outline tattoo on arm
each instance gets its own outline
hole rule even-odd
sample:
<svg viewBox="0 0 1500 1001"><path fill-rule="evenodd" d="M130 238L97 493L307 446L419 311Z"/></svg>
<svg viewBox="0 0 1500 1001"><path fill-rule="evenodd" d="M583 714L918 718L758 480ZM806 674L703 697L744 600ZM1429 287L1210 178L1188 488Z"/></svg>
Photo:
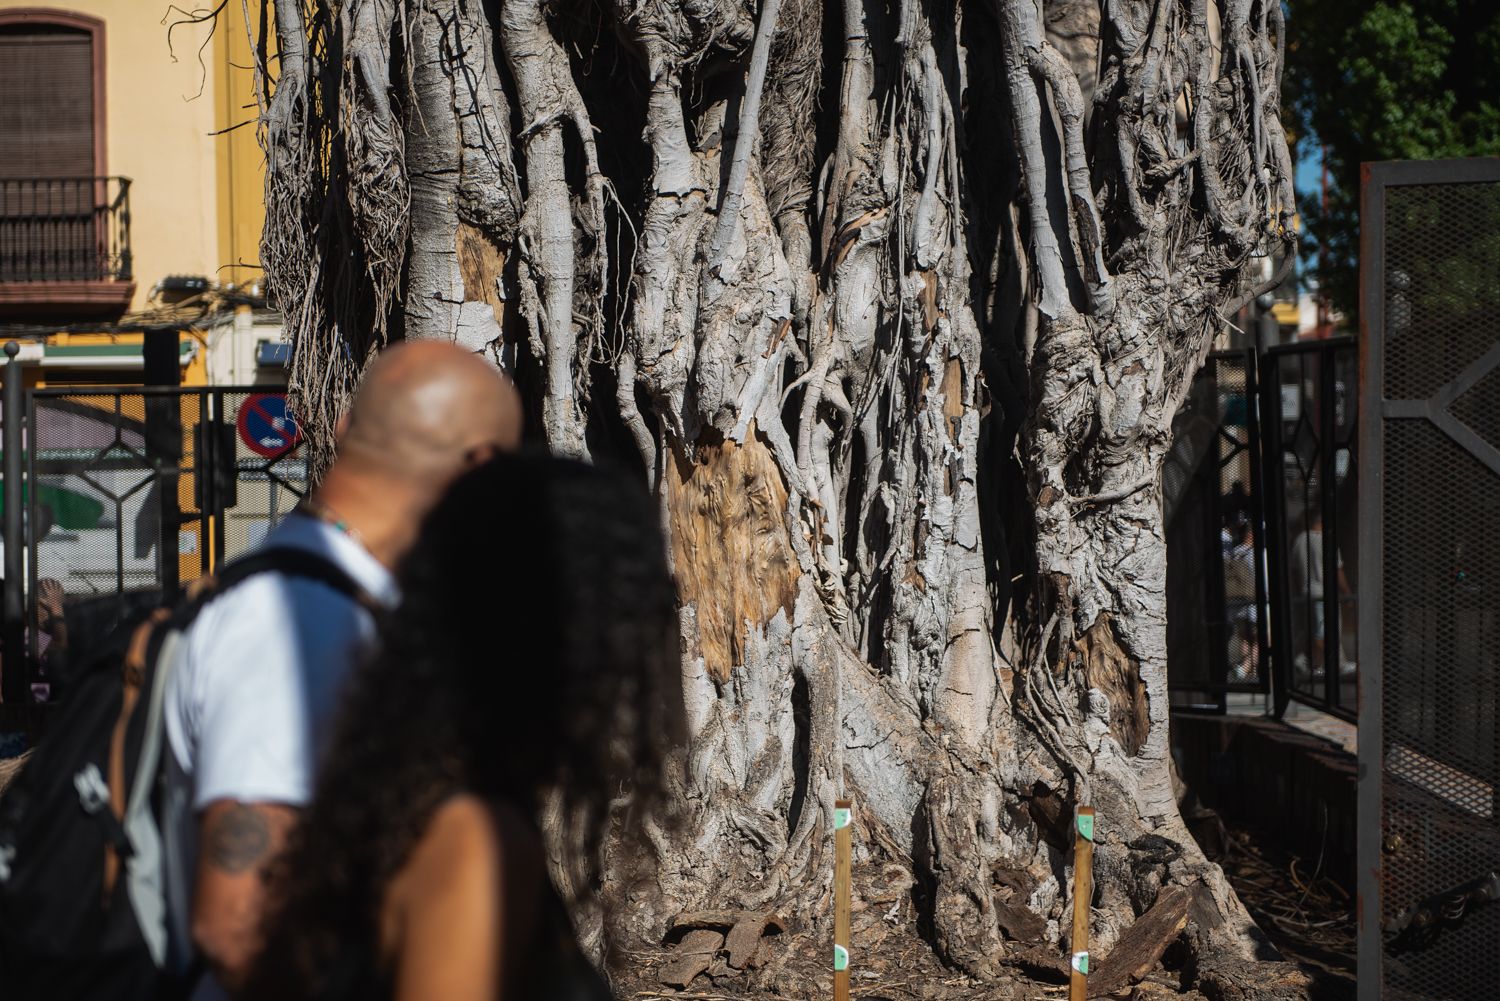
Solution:
<svg viewBox="0 0 1500 1001"><path fill-rule="evenodd" d="M271 831L266 817L254 806L236 803L213 817L204 833L203 844L205 857L209 863L232 874L244 873L260 865L268 856L271 846Z"/></svg>

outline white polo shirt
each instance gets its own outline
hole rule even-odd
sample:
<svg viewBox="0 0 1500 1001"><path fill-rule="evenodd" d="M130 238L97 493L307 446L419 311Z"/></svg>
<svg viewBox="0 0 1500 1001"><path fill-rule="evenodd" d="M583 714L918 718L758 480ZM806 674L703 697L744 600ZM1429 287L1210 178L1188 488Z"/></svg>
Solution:
<svg viewBox="0 0 1500 1001"><path fill-rule="evenodd" d="M165 691L165 721L168 744L163 825L168 906L169 963L180 968L192 953L189 910L196 867L199 811L221 799L302 806L310 799L319 753L328 740L332 714L347 674L374 641L374 623L369 613L349 597L319 581L264 572L248 578L206 605L183 636L180 656ZM268 535L261 548L297 548L319 553L341 568L377 602L393 607L399 595L393 576L365 548L334 526L303 514L286 516ZM200 989L194 997L215 996Z"/></svg>

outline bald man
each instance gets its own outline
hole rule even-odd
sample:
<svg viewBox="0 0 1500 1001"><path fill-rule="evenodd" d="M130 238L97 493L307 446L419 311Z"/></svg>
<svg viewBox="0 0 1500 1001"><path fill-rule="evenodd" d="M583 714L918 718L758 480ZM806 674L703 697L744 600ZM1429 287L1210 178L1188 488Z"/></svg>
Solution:
<svg viewBox="0 0 1500 1001"><path fill-rule="evenodd" d="M371 365L338 432L338 456L317 492L270 532L261 548L310 552L343 574L344 589L308 577L266 573L250 577L212 600L187 631L164 697L167 737L163 823L168 968L183 971L207 968L192 997L220 997L237 987L257 951L265 866L273 860L311 791L317 756L346 673L375 638L370 605L391 607L399 597L392 572L416 538L421 521L457 476L497 452L516 449L520 439L521 409L514 387L489 364L453 345L414 341L388 349Z"/></svg>

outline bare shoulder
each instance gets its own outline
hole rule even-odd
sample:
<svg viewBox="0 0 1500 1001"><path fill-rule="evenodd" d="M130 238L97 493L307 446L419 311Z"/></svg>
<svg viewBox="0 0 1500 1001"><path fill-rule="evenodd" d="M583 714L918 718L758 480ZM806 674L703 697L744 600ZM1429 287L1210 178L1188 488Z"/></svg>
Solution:
<svg viewBox="0 0 1500 1001"><path fill-rule="evenodd" d="M412 865L443 867L460 862L468 864L497 856L499 850L501 835L491 809L482 799L467 793L460 793L443 802L434 813L417 845L412 857Z"/></svg>
<svg viewBox="0 0 1500 1001"><path fill-rule="evenodd" d="M540 842L534 831L514 808L502 803L492 803L465 791L454 795L437 807L422 840L454 850L480 850L520 860L533 851L538 853L536 860L540 861Z"/></svg>
<svg viewBox="0 0 1500 1001"><path fill-rule="evenodd" d="M456 887L475 888L494 885L499 879L500 834L486 804L476 797L460 793L440 805L413 846L411 852L391 886L392 903L403 909L421 900Z"/></svg>
<svg viewBox="0 0 1500 1001"><path fill-rule="evenodd" d="M382 947L397 971L395 997L399 1000L441 997L456 1001L492 999L528 950L533 923L520 917L535 910L544 879L540 840L515 813L474 796L460 793L438 806L405 864L389 886L382 914Z"/></svg>
<svg viewBox="0 0 1500 1001"><path fill-rule="evenodd" d="M544 856L540 840L512 809L488 803L476 795L461 792L444 801L436 810L391 887L391 904L400 910L458 888L463 894L478 893L493 898L486 890L499 889L508 894L530 895L540 884Z"/></svg>

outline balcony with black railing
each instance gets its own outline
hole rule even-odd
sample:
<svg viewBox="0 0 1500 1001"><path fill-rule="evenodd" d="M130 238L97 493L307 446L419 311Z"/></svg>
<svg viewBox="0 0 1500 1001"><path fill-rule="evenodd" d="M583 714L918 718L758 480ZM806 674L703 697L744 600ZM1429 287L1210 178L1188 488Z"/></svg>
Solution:
<svg viewBox="0 0 1500 1001"><path fill-rule="evenodd" d="M130 302L134 289L130 238L129 179L121 177L82 177L74 178L0 178L0 319L92 320L118 318Z"/></svg>

